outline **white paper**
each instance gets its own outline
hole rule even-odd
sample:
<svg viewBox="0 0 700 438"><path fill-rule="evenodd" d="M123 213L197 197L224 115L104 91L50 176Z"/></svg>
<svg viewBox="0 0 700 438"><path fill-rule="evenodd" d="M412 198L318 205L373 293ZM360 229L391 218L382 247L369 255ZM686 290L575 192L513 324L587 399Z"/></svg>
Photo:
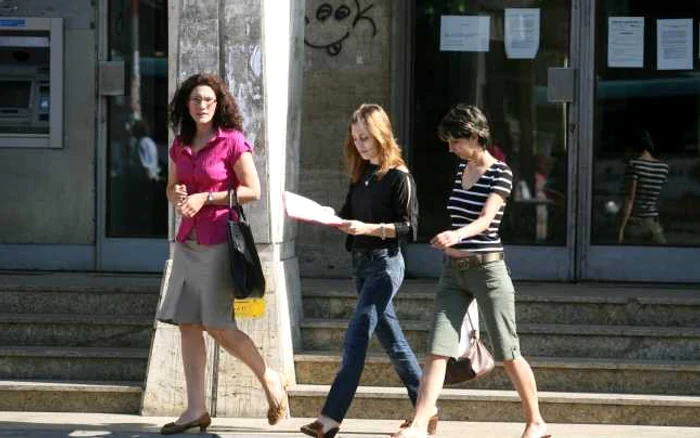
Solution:
<svg viewBox="0 0 700 438"><path fill-rule="evenodd" d="M489 52L490 32L490 16L441 16L440 39L440 51Z"/></svg>
<svg viewBox="0 0 700 438"><path fill-rule="evenodd" d="M285 210L288 216L295 219L320 224L336 226L346 222L331 212L329 207L325 207L308 198L302 196L291 192L285 191L283 195L283 199Z"/></svg>
<svg viewBox="0 0 700 438"><path fill-rule="evenodd" d="M657 19L657 70L693 70L692 48L693 40L693 19Z"/></svg>
<svg viewBox="0 0 700 438"><path fill-rule="evenodd" d="M534 59L538 52L540 40L540 8L505 8L505 29L504 27L505 50L507 58L512 59Z"/></svg>
<svg viewBox="0 0 700 438"><path fill-rule="evenodd" d="M608 17L608 49L607 53L608 67L617 68L642 68L644 61L644 17Z"/></svg>

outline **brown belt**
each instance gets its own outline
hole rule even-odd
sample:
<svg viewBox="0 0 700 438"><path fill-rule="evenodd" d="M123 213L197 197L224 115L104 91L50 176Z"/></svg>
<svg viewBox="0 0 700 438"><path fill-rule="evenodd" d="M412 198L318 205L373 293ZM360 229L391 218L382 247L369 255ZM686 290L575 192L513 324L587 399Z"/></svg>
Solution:
<svg viewBox="0 0 700 438"><path fill-rule="evenodd" d="M447 256L446 265L451 268L455 268L459 270L463 270L476 267L489 262L504 260L504 252L492 252L490 253L475 254L465 257L453 257Z"/></svg>

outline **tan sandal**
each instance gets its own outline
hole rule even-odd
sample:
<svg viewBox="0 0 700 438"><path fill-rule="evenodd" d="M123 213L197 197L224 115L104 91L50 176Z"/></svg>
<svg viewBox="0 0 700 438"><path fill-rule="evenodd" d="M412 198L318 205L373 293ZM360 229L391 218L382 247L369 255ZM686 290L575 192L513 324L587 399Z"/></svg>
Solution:
<svg viewBox="0 0 700 438"><path fill-rule="evenodd" d="M417 429L417 428L408 427L400 429L397 433L390 436L393 438L425 438L429 435L425 432Z"/></svg>
<svg viewBox="0 0 700 438"><path fill-rule="evenodd" d="M438 415L436 414L431 416L428 423L427 430L428 435L435 435L437 430L437 426L439 419ZM412 425L412 420L407 419L399 426L399 430L402 430L408 428Z"/></svg>

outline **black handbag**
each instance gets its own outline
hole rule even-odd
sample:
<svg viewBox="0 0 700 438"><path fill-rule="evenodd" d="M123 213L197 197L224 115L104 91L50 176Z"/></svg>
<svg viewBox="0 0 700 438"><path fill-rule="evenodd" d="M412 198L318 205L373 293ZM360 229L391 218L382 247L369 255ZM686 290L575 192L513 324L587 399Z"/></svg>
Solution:
<svg viewBox="0 0 700 438"><path fill-rule="evenodd" d="M478 330L472 330L471 344L463 355L457 358L449 358L444 381L444 385L452 385L480 378L492 371L495 365L493 357L483 343L481 342ZM467 315L471 323L471 318L467 311Z"/></svg>
<svg viewBox="0 0 700 438"><path fill-rule="evenodd" d="M237 211L238 221L234 221L229 214L227 230L229 254L229 266L234 285L234 295L236 299L259 298L264 296L266 283L261 264L255 244L250 226L238 201L235 189L229 191L229 206L230 212Z"/></svg>

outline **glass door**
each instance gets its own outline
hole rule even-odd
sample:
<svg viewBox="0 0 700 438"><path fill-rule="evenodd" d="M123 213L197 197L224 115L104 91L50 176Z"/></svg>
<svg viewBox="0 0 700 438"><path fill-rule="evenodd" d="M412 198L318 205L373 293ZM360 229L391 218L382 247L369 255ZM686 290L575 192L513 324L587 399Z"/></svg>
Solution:
<svg viewBox="0 0 700 438"><path fill-rule="evenodd" d="M700 252L700 85L699 35L700 11L696 2L673 0L661 2L621 2L613 0L597 0L595 16L595 69L592 106L593 122L591 127L593 144L589 154L582 156L582 161L592 169L590 182L581 185L590 192L582 223L582 242L580 268L582 278L606 280L694 282L700 281L700 272L697 268Z"/></svg>
<svg viewBox="0 0 700 438"><path fill-rule="evenodd" d="M501 229L509 265L516 279L569 280L574 274L573 197L571 193L570 174L576 141L568 126L574 126L572 104L551 100L552 86L548 78L551 68L575 68L571 53L571 0L537 2L526 0L507 0L500 2L417 0L415 4L413 48L414 57L410 143L411 165L417 182L421 216L419 231L421 242L426 242L438 232L449 227L445 204L457 160L436 136L437 123L451 106L460 102L475 104L484 109L491 125L491 154L509 164L514 174L514 186ZM440 268L440 253L424 243L408 247L407 266L410 275L438 275Z"/></svg>
<svg viewBox="0 0 700 438"><path fill-rule="evenodd" d="M167 241L168 211L165 190L167 176L168 150L167 108L168 100L168 33L166 0L107 0L101 2L103 27L101 40L102 58L124 68L124 95L104 97L102 104L100 153L101 159L99 205L98 209L99 223L98 252L99 270L160 272L168 253Z"/></svg>

